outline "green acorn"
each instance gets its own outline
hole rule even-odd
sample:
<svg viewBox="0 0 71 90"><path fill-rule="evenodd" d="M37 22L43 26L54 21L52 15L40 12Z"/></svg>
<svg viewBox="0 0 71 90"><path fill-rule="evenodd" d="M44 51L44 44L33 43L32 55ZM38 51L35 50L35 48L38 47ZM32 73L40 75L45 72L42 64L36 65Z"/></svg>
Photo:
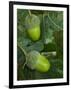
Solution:
<svg viewBox="0 0 71 90"><path fill-rule="evenodd" d="M30 15L26 16L25 23L27 31L28 34L31 40L35 41L39 40L40 36L40 21L38 17L39 16L37 16L33 14L32 13L30 17Z"/></svg>
<svg viewBox="0 0 71 90"><path fill-rule="evenodd" d="M27 59L27 65L30 69L39 71L40 72L47 72L50 68L50 64L47 58L39 53L40 52L34 51L32 51L28 54Z"/></svg>

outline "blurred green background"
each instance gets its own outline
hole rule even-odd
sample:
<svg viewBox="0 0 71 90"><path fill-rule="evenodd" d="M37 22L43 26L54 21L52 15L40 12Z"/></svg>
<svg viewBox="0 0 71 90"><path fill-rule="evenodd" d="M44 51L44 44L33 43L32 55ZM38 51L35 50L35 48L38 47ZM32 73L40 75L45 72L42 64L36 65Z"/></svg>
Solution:
<svg viewBox="0 0 71 90"><path fill-rule="evenodd" d="M40 20L41 24L40 29L41 27L41 36L39 40L35 42L34 42L31 40L29 38L26 32L25 23L25 19L28 14L28 10L21 9L17 9L17 43L19 43L21 47L27 51L28 52L32 50L36 50L40 52L41 53L42 53L48 58L51 65L51 66L48 72L44 73L41 73L35 70L33 70L29 69L25 64L25 68L24 66L26 59L25 55L23 53L20 49L20 48L17 47L17 80L28 80L43 79L50 79L59 78L63 78L63 12L61 11L44 11L34 10L30 10L32 14L34 14L38 16ZM49 52L56 52L56 55L55 56L51 54L46 54Z"/></svg>

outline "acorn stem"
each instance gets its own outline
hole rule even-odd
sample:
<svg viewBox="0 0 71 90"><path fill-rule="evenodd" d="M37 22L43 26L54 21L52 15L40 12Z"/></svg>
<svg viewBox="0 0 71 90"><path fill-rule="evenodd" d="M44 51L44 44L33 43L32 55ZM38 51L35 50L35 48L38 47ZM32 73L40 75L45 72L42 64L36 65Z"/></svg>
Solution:
<svg viewBox="0 0 71 90"><path fill-rule="evenodd" d="M32 14L30 10L29 10L28 10L30 17Z"/></svg>

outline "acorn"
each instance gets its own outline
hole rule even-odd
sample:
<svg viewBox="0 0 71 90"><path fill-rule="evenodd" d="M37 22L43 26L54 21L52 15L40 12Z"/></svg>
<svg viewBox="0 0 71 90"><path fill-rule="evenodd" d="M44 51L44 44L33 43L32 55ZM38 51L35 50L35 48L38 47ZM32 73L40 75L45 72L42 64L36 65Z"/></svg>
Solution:
<svg viewBox="0 0 71 90"><path fill-rule="evenodd" d="M28 53L27 60L27 65L30 69L35 70L36 70L43 73L48 71L50 68L50 63L48 59L44 56L39 53L40 52L34 51L32 51Z"/></svg>
<svg viewBox="0 0 71 90"><path fill-rule="evenodd" d="M40 19L38 18L39 17L33 14L30 15L32 16L28 15L26 16L25 23L27 33L31 40L35 41L39 40L40 36Z"/></svg>

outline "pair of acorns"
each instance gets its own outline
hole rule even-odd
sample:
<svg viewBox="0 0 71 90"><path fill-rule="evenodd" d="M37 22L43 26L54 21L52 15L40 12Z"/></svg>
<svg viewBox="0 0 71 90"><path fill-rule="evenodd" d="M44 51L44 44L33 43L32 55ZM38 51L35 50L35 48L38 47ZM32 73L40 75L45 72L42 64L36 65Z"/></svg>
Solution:
<svg viewBox="0 0 71 90"><path fill-rule="evenodd" d="M43 55L42 55L37 51L34 50L34 51L29 52L27 56L27 65L30 69L39 71L40 72L47 72L49 70L50 66L49 60ZM39 40L41 31L40 28L40 19L38 18L39 17L33 14L32 13L30 17L30 15L26 16L26 18L25 22L26 28L28 30L26 30L30 39L33 41L35 41Z"/></svg>

